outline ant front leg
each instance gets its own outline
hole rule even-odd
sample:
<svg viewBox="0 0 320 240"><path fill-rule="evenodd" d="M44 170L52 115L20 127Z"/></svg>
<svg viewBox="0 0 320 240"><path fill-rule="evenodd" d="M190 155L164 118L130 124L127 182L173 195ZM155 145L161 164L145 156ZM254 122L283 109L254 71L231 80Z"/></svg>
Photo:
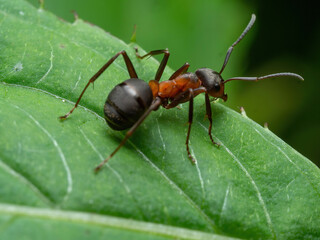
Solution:
<svg viewBox="0 0 320 240"><path fill-rule="evenodd" d="M78 105L84 93L90 84L93 83L117 58L120 55L122 55L124 59L128 72L131 78L138 78L137 74L130 59L129 58L126 52L124 50L119 52L109 60L106 64L101 67L98 72L91 77L87 84L84 88L77 101L74 106L66 115L62 116L60 116L60 119L63 120L67 118L74 110Z"/></svg>
<svg viewBox="0 0 320 240"><path fill-rule="evenodd" d="M148 56L152 56L162 54L164 54L164 56L156 73L155 78L154 80L158 82L159 82L162 75L167 64L170 54L168 50L169 49L157 50L151 51L146 54L142 56L140 56L138 52L138 48L135 48L136 52L136 56L140 59L142 59Z"/></svg>
<svg viewBox="0 0 320 240"><path fill-rule="evenodd" d="M211 140L213 144L218 145L216 146L220 146L220 144L215 142L213 139L211 132L212 128L212 114L210 102L209 97L207 93L205 93L205 97L206 111L206 115L208 118L209 122L209 126L208 133Z"/></svg>

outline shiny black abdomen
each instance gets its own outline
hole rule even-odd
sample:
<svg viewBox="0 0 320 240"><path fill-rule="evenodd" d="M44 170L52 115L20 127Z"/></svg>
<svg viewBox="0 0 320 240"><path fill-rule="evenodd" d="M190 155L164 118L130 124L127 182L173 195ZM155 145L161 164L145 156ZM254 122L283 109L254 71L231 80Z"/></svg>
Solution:
<svg viewBox="0 0 320 240"><path fill-rule="evenodd" d="M105 119L110 127L115 130L124 130L130 128L142 115L149 107L151 105L153 98L152 92L148 84L144 81L136 78L132 78L125 81L117 85L110 93L107 98L104 108Z"/></svg>

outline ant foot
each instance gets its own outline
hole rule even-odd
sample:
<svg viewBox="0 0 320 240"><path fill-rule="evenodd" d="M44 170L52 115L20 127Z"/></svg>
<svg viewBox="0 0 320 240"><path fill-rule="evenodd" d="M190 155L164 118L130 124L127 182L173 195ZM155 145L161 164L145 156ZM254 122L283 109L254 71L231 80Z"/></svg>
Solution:
<svg viewBox="0 0 320 240"><path fill-rule="evenodd" d="M196 164L196 161L191 154L188 154L190 160L192 164Z"/></svg>
<svg viewBox="0 0 320 240"><path fill-rule="evenodd" d="M136 56L140 59L142 59L141 55L138 53L138 47L134 47Z"/></svg>
<svg viewBox="0 0 320 240"><path fill-rule="evenodd" d="M62 121L67 119L70 114L69 112L68 114L67 114L63 116L59 116L59 119Z"/></svg>
<svg viewBox="0 0 320 240"><path fill-rule="evenodd" d="M67 119L67 115L63 115L65 116L59 116L59 119L62 121Z"/></svg>

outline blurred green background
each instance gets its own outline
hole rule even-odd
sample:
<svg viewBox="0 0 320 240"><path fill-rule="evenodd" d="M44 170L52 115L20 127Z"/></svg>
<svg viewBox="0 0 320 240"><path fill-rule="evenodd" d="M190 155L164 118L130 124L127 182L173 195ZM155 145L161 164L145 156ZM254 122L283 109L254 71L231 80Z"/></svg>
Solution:
<svg viewBox="0 0 320 240"><path fill-rule="evenodd" d="M257 20L253 28L245 38L235 49L223 75L224 79L237 76L259 76L271 73L288 71L298 73L305 78L304 82L286 78L268 80L255 83L235 81L227 85L228 100L225 104L237 111L243 105L248 116L260 124L269 123L269 129L298 151L320 166L320 95L320 21L315 3L308 3L300 1L279 1L201 0L194 1L188 0L90 0L45 0L44 7L63 19L73 22L74 18L71 11L75 10L82 19L99 26L125 42L129 42L135 23L137 27L137 43L147 51L158 49L169 48L171 55L168 65L175 70L187 61L191 64L190 71L194 71L202 66L220 70L227 50L240 34L250 19L252 13L257 14ZM34 6L39 6L38 0L29 0Z"/></svg>

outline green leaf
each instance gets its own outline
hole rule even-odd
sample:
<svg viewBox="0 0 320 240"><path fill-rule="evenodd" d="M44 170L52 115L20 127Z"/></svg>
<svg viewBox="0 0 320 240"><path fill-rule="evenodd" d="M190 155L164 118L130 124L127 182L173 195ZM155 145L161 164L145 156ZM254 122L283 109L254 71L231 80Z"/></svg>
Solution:
<svg viewBox="0 0 320 240"><path fill-rule="evenodd" d="M58 121L58 116L65 114L71 109L89 78L112 56L120 50L126 50L132 60L140 79L150 80L154 75L159 63L153 59L139 60L135 57L133 46L126 44L100 29L79 19L70 24L41 9L36 9L22 0L0 0L0 184L0 239L107 239L225 239L229 238L268 239L319 239L320 233L320 172L318 168L269 131L246 117L229 109L218 103L213 103L214 139L222 144L220 148L213 146L207 134L209 122L204 119L205 109L203 97L197 98L190 142L191 150L197 161L196 166L190 163L185 148L188 112L188 105L184 104L181 109L159 110L151 114L123 148L115 155L99 174L94 174L93 168L111 152L120 142L125 132L113 132L105 123L103 116L103 107L106 96L115 85L129 77L122 59L117 59L86 93L75 112L64 122ZM172 70L166 68L164 79L169 77Z"/></svg>

